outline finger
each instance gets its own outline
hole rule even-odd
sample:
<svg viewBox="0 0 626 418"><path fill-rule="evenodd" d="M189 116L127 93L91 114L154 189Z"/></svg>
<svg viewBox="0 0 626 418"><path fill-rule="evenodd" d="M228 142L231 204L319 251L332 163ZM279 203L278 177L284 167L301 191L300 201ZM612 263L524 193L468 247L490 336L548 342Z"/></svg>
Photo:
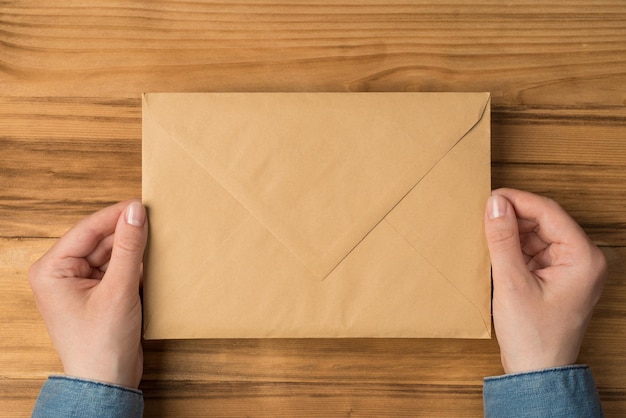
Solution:
<svg viewBox="0 0 626 418"><path fill-rule="evenodd" d="M105 273L102 269L96 268L91 268L91 272L89 277L88 278L97 280L101 280L103 277Z"/></svg>
<svg viewBox="0 0 626 418"><path fill-rule="evenodd" d="M102 239L110 235L114 232L117 221L121 213L128 204L128 202L122 202L117 204L107 207L85 218L63 235L52 248L50 252L59 257L70 257L83 258L93 252Z"/></svg>
<svg viewBox="0 0 626 418"><path fill-rule="evenodd" d="M145 210L142 204L137 199L130 202L117 221L111 257L104 276L103 282L121 289L138 290L142 267L143 253L146 245L148 229Z"/></svg>
<svg viewBox="0 0 626 418"><path fill-rule="evenodd" d="M113 244L114 238L114 234L111 234L101 240L93 251L85 257L90 266L102 268L109 261Z"/></svg>
<svg viewBox="0 0 626 418"><path fill-rule="evenodd" d="M545 250L540 252L531 258L527 264L528 270L532 272L551 266L553 264L551 256L549 250Z"/></svg>
<svg viewBox="0 0 626 418"><path fill-rule="evenodd" d="M521 246L523 253L528 255L533 256L547 248L549 244L543 241L537 234L533 232L534 233L520 233L520 238Z"/></svg>
<svg viewBox="0 0 626 418"><path fill-rule="evenodd" d="M538 225L536 222L526 219L518 218L518 226L520 233L525 233L536 232Z"/></svg>
<svg viewBox="0 0 626 418"><path fill-rule="evenodd" d="M516 214L512 205L504 196L494 195L488 199L485 217L485 232L491 258L494 287L501 283L518 286L524 282L528 273L522 252L520 243L518 225Z"/></svg>
<svg viewBox="0 0 626 418"><path fill-rule="evenodd" d="M582 239L586 239L586 236L582 229L571 216L554 201L548 198L523 191L512 189L499 189L493 191L493 194L505 197L513 206L518 217L524 219L537 223L536 234L546 243L577 242Z"/></svg>

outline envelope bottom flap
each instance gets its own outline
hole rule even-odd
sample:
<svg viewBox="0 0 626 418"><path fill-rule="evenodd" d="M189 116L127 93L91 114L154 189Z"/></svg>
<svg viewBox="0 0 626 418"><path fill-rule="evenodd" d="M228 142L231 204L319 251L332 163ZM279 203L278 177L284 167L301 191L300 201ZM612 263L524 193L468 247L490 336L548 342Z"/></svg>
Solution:
<svg viewBox="0 0 626 418"><path fill-rule="evenodd" d="M354 256L333 273L337 280L296 282L290 278L301 267L290 262L291 254L256 222L251 222L248 229L236 234L248 238L233 253L215 258L224 260L222 264L212 263L197 266L186 273L193 279L185 285L185 293L171 295L170 303L152 312L146 325L146 336L150 338L232 338L364 337L462 337L485 338L484 325L477 310L423 258L415 256L413 248L385 222L380 224L355 251Z"/></svg>

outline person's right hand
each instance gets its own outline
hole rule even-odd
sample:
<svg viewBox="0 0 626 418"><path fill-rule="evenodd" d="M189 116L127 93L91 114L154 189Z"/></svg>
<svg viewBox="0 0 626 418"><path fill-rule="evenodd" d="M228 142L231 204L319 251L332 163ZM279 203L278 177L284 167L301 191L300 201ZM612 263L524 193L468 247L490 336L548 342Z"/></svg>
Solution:
<svg viewBox="0 0 626 418"><path fill-rule="evenodd" d="M492 262L493 287L493 314L496 333L501 352L501 360L506 373L516 373L568 365L576 362L585 330L603 288L606 269L606 261L601 251L590 240L578 224L555 202L549 199L526 192L510 189L494 190L488 201L485 217L485 230Z"/></svg>

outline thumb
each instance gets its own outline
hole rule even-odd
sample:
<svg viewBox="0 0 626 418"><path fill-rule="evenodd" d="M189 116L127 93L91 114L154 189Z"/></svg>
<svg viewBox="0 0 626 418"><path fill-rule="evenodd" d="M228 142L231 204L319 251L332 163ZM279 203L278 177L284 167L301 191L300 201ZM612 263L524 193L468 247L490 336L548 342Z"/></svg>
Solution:
<svg viewBox="0 0 626 418"><path fill-rule="evenodd" d="M103 281L115 286L138 288L140 279L143 256L147 240L147 232L148 232L145 209L141 203L137 200L132 200L119 217L114 234L114 240L110 260Z"/></svg>
<svg viewBox="0 0 626 418"><path fill-rule="evenodd" d="M527 272L526 264L522 253L519 235L518 224L516 214L514 208L508 199L500 195L493 195L488 199L485 217L485 232L492 264L492 272L494 283L503 280L514 280L519 277L525 276L517 273Z"/></svg>

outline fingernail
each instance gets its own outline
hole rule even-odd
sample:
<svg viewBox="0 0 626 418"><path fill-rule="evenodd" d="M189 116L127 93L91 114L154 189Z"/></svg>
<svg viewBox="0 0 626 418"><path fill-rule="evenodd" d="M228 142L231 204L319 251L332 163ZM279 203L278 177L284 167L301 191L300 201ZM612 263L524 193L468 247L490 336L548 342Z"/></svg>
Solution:
<svg viewBox="0 0 626 418"><path fill-rule="evenodd" d="M505 215L507 210L507 201L504 197L497 195L493 195L489 197L487 205L489 219L495 219L501 217Z"/></svg>
<svg viewBox="0 0 626 418"><path fill-rule="evenodd" d="M137 201L133 201L127 208L126 213L126 222L131 225L139 227L143 226L145 222L145 208L141 203Z"/></svg>

